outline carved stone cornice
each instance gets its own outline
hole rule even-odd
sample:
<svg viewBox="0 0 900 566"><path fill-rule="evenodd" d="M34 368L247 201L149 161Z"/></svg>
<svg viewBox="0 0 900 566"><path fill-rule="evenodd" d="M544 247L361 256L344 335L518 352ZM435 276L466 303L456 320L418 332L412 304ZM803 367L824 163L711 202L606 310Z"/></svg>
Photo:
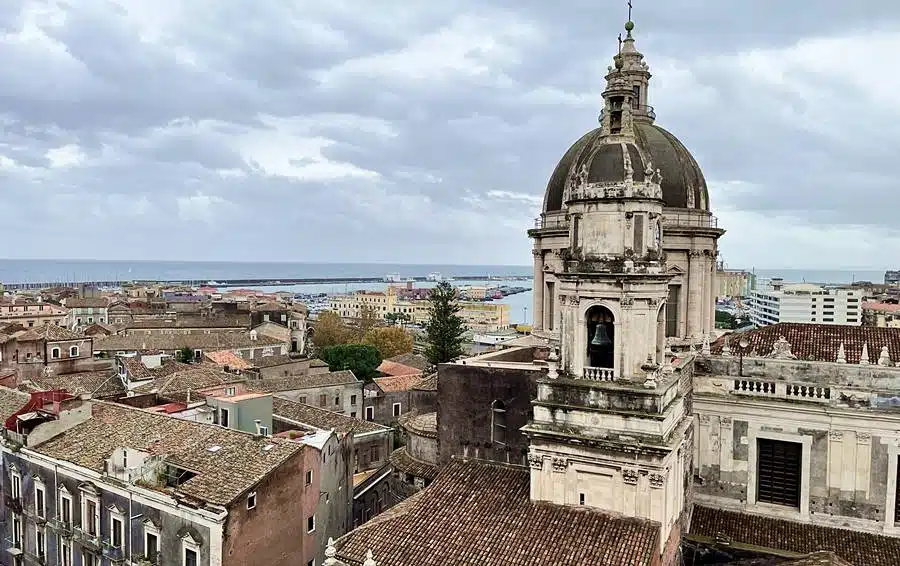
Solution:
<svg viewBox="0 0 900 566"><path fill-rule="evenodd" d="M542 456L535 454L528 454L528 461L531 468L541 470L543 467L543 463L544 459Z"/></svg>
<svg viewBox="0 0 900 566"><path fill-rule="evenodd" d="M623 483L630 485L635 485L638 483L639 475L638 471L635 469L627 468L623 468L622 473Z"/></svg>
<svg viewBox="0 0 900 566"><path fill-rule="evenodd" d="M551 463L553 471L560 473L565 472L568 466L568 459L561 457L554 457L551 459Z"/></svg>

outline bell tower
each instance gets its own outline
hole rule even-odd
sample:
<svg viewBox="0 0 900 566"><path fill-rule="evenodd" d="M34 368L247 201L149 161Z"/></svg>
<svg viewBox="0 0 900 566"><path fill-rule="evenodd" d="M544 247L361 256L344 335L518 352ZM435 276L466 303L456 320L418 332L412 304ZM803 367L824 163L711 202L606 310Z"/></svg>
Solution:
<svg viewBox="0 0 900 566"><path fill-rule="evenodd" d="M633 44L633 24L629 19L626 39L608 72L600 135L580 149L566 178L563 198L569 222L567 246L558 251L560 265L549 273L558 282L559 328L557 336L559 371L553 363L547 378L539 381L533 421L521 430L530 438L531 499L567 505L584 505L660 523L660 554L678 541L689 512L690 473L692 461L691 379L676 367L665 343L665 305L672 276L667 271L662 245L663 198L660 172L635 139L634 121L653 120L646 107L646 86L649 74Z"/></svg>

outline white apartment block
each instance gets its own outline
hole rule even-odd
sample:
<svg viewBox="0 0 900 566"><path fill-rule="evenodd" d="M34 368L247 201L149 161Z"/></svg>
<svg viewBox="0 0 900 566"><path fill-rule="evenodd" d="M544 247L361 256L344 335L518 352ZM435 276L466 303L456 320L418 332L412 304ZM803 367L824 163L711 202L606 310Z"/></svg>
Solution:
<svg viewBox="0 0 900 566"><path fill-rule="evenodd" d="M750 319L756 326L764 326L784 322L833 324L840 325L861 325L862 309L863 292L858 289L831 289L812 284L784 284L779 280L773 280L769 286L751 292L750 309Z"/></svg>

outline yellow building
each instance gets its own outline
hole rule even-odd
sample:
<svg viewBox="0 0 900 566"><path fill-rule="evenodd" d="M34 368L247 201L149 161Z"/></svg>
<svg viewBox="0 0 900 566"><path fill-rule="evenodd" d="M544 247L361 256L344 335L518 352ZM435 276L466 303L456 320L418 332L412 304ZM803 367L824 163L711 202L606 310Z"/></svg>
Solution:
<svg viewBox="0 0 900 566"><path fill-rule="evenodd" d="M385 291L358 291L351 294L334 296L329 299L329 308L343 318L348 319L359 318L361 311L365 308L370 308L382 318L391 313L406 314L412 324L424 324L428 323L428 312L430 304L427 300L400 300L395 288L390 287ZM510 309L508 304L474 301L460 301L460 315L472 331L487 332L510 327Z"/></svg>
<svg viewBox="0 0 900 566"><path fill-rule="evenodd" d="M900 305L896 304L876 302L864 302L862 305L862 318L864 326L868 326L884 328L900 328Z"/></svg>
<svg viewBox="0 0 900 566"><path fill-rule="evenodd" d="M58 326L65 326L64 321L68 311L64 308L54 304L34 302L17 302L15 303L0 303L0 323L8 323L13 322L18 323L25 327L35 327L47 324L52 324Z"/></svg>

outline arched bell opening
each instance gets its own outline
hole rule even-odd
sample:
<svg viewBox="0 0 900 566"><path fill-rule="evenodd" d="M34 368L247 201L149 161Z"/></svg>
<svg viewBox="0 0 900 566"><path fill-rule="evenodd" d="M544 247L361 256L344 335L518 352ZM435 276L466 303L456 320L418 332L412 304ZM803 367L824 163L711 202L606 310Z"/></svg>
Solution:
<svg viewBox="0 0 900 566"><path fill-rule="evenodd" d="M586 353L588 367L601 368L613 369L615 357L615 323L613 313L606 307L599 305L594 305L586 311L587 344Z"/></svg>

